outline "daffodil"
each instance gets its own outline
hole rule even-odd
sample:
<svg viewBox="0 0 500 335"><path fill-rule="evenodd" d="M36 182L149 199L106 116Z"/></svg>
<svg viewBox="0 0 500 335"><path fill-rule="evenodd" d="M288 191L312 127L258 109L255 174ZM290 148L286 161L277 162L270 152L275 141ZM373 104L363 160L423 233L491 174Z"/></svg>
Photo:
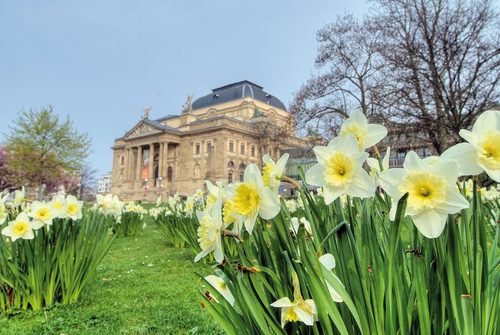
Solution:
<svg viewBox="0 0 500 335"><path fill-rule="evenodd" d="M216 186L210 182L207 179L206 184L208 190L208 194L206 208L207 210L211 210L216 201L220 199L224 203L226 199L234 197L234 192L236 185L234 184L228 184L224 181L220 181L216 182Z"/></svg>
<svg viewBox="0 0 500 335"><path fill-rule="evenodd" d="M5 206L3 202L1 200L0 203L0 225L3 224L7 217L7 213L8 214Z"/></svg>
<svg viewBox="0 0 500 335"><path fill-rule="evenodd" d="M245 218L244 216L240 215L236 209L235 202L231 199L227 199L224 204L222 214L223 212L223 221L225 226L227 227L233 223L232 231L237 234L240 234L242 229Z"/></svg>
<svg viewBox="0 0 500 335"><path fill-rule="evenodd" d="M197 262L208 254L213 251L215 260L220 263L223 259L222 243L221 239L222 219L222 200L218 199L214 205L212 211L197 212L197 215L200 225L197 231L198 241L202 251L196 256L194 261Z"/></svg>
<svg viewBox="0 0 500 335"><path fill-rule="evenodd" d="M313 325L317 316L317 312L315 304L312 299L308 299L304 300L300 291L300 286L297 275L294 271L292 274L294 289L294 300L293 302L287 297L282 298L270 304L272 307L281 308L281 326L284 328L287 322L296 322L300 321L309 326Z"/></svg>
<svg viewBox="0 0 500 335"><path fill-rule="evenodd" d="M108 194L104 196L97 194L96 197L96 202L101 209L104 214L109 214L113 212L113 208L115 204L115 200L112 195L113 194Z"/></svg>
<svg viewBox="0 0 500 335"><path fill-rule="evenodd" d="M225 281L221 278L217 276L213 275L210 275L204 278L204 279L212 285L226 300L231 306L233 306L235 300ZM218 300L214 298L216 301Z"/></svg>
<svg viewBox="0 0 500 335"><path fill-rule="evenodd" d="M65 202L64 211L67 217L71 218L73 220L78 220L82 218L82 211L83 201L78 201L76 197L71 195L69 195L68 197L67 195Z"/></svg>
<svg viewBox="0 0 500 335"><path fill-rule="evenodd" d="M269 155L264 155L263 158L264 167L263 168L263 174L262 178L265 186L271 188L277 195L280 184L280 179L283 174L288 160L289 155L290 154L286 153L275 163Z"/></svg>
<svg viewBox="0 0 500 335"><path fill-rule="evenodd" d="M52 208L52 214L53 218L65 218L67 217L65 209L64 210L65 204L65 200L64 196L60 195L58 195L54 197L50 203L50 204Z"/></svg>
<svg viewBox="0 0 500 335"><path fill-rule="evenodd" d="M407 204L406 214L411 216L415 225L422 234L429 238L436 238L441 234L444 228L448 214L454 214L465 208L469 208L469 203L459 192L455 186L458 176L458 168L456 162L449 160L443 160L433 164L429 164L419 158L415 152L410 151L406 157L402 168L396 168L381 172L380 181L382 187L392 198L393 204L390 215L394 219L396 208L395 204L404 194L409 193Z"/></svg>
<svg viewBox="0 0 500 335"><path fill-rule="evenodd" d="M16 208L20 207L25 199L25 190L24 185L21 190L16 190L15 193L14 200L13 204L15 208Z"/></svg>
<svg viewBox="0 0 500 335"><path fill-rule="evenodd" d="M376 184L378 184L378 176L381 171L380 170L380 165L378 159L373 158L369 157L368 159L367 157L367 163L370 168L370 177L375 180ZM382 166L383 170L387 170L389 168L390 148L391 147L387 147L385 156L382 160Z"/></svg>
<svg viewBox="0 0 500 335"><path fill-rule="evenodd" d="M258 168L255 164L249 164L245 170L244 175L244 182L241 183L236 187L234 197L235 206L238 213L245 216L245 229L251 234L258 215L259 215L264 219L272 219L280 212L280 203L277 195L269 188L265 186Z"/></svg>
<svg viewBox="0 0 500 335"><path fill-rule="evenodd" d="M363 113L359 110L354 110L351 114L349 118L342 124L341 129L339 136L342 137L348 134L352 134L356 137L358 145L359 151L362 151L376 144L381 140L387 135L387 130L384 126L376 124L369 124L367 119Z"/></svg>
<svg viewBox="0 0 500 335"><path fill-rule="evenodd" d="M346 134L345 136L335 138L326 146L317 146L313 149L319 163L310 168L306 173L306 181L311 185L323 187L324 199L327 205L343 194L364 198L373 196L376 186L362 166L368 155L365 151L360 153L355 136L351 134Z"/></svg>
<svg viewBox="0 0 500 335"><path fill-rule="evenodd" d="M451 159L457 161L459 168L459 175L478 175L484 170L489 177L497 182L500 182L500 111L492 110L488 110L481 114L477 119L471 131L463 129L459 132L460 136L466 140L466 143L460 143L446 150L441 156L444 159Z"/></svg>
<svg viewBox="0 0 500 335"><path fill-rule="evenodd" d="M319 258L320 263L328 270L331 271L335 266L336 265L334 256L328 253L323 255ZM338 302L343 302L343 299L335 289L328 283L330 282L326 282L329 292L333 301ZM332 273L332 274L337 281L343 286L343 284L341 283L339 278Z"/></svg>
<svg viewBox="0 0 500 335"><path fill-rule="evenodd" d="M34 239L33 227L32 223L29 218L25 212L21 212L14 221L9 221L8 226L2 229L2 234L6 236L10 237L13 242L19 238L24 239Z"/></svg>
<svg viewBox="0 0 500 335"><path fill-rule="evenodd" d="M296 235L298 232L298 231L300 224L303 224L305 229L310 236L312 236L312 230L311 225L309 221L303 217L299 219L297 217L293 217L291 218L290 227L292 232Z"/></svg>
<svg viewBox="0 0 500 335"><path fill-rule="evenodd" d="M53 210L51 205L47 203L43 203L38 201L34 201L30 207L30 211L28 215L34 219L32 223L33 229L40 229L45 223L48 227L52 224L53 216Z"/></svg>

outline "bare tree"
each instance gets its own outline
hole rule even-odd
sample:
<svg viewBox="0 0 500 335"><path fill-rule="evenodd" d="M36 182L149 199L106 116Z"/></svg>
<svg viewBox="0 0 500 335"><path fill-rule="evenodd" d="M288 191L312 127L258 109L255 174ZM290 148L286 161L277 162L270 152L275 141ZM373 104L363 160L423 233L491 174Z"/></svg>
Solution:
<svg viewBox="0 0 500 335"><path fill-rule="evenodd" d="M379 50L380 30L367 18L360 22L349 15L337 17L335 22L319 30L317 34L317 39L320 44L315 62L317 73L302 86L295 96L290 108L297 121L299 126L317 131L329 136L335 135L341 123L347 118L350 111L356 108L360 109L368 116L381 115L380 97L385 91L386 84L381 75L381 71L384 66Z"/></svg>
<svg viewBox="0 0 500 335"><path fill-rule="evenodd" d="M398 123L412 121L417 121L439 153L458 140L459 129L470 127L479 113L485 110L486 105L499 97L498 84L500 77L500 46L499 21L491 1L459 0L455 1L441 0L378 0L379 13L376 19L384 38L381 41L383 57L389 66L385 70L385 76L392 85L391 113L399 117L392 120Z"/></svg>
<svg viewBox="0 0 500 335"><path fill-rule="evenodd" d="M485 110L490 103L499 98L498 84L500 77L499 18L491 0L374 0L372 14L363 19L360 23L348 16L339 18L334 24L326 27L318 32L320 46L316 64L327 70L323 75L314 77L305 84L297 94L291 108L302 126L316 122L320 124L329 122L325 127L337 127L339 119L331 114L345 116L345 111L360 108L368 117L375 116L378 122L384 120L389 127L403 132L407 123L418 124L418 132L406 133L431 142L439 154L459 139L458 134L460 129L470 127L479 113Z"/></svg>

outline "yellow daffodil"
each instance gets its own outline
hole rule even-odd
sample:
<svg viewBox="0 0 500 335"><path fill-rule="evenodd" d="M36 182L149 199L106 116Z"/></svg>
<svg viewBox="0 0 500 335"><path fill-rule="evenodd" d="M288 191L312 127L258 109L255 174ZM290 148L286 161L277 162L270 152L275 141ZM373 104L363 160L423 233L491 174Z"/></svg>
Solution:
<svg viewBox="0 0 500 335"><path fill-rule="evenodd" d="M13 242L19 238L24 239L34 239L33 227L32 223L29 218L25 212L21 212L14 221L9 221L8 226L2 229L2 234L6 236L10 237Z"/></svg>
<svg viewBox="0 0 500 335"><path fill-rule="evenodd" d="M351 114L349 118L342 124L340 134L339 136L342 137L348 134L352 134L356 137L358 145L359 151L362 151L370 147L375 145L387 135L387 130L384 126L376 124L369 124L367 119L363 113L359 110L354 110Z"/></svg>
<svg viewBox="0 0 500 335"><path fill-rule="evenodd" d="M290 154L286 153L275 163L269 155L264 155L263 158L264 167L263 168L263 174L262 178L265 186L271 188L277 195L280 184L280 178L283 174L288 160L289 155Z"/></svg>
<svg viewBox="0 0 500 335"><path fill-rule="evenodd" d="M255 164L249 164L245 170L244 175L244 182L241 183L236 187L234 197L235 207L239 214L245 216L245 229L251 234L258 214L264 219L272 219L280 212L280 203L277 195L269 188L265 186L258 168Z"/></svg>
<svg viewBox="0 0 500 335"><path fill-rule="evenodd" d="M34 219L32 223L33 229L38 229L44 225L44 224L48 225L48 226L52 224L53 216L53 210L51 205L47 203L43 203L38 201L34 201L30 207L30 211L28 215Z"/></svg>
<svg viewBox="0 0 500 335"><path fill-rule="evenodd" d="M373 196L376 186L362 166L368 155L367 153L359 151L355 136L351 134L346 134L345 136L335 138L326 146L317 146L313 149L319 163L309 169L306 173L306 181L311 185L323 187L324 199L327 205L343 194L364 198Z"/></svg>
<svg viewBox="0 0 500 335"><path fill-rule="evenodd" d="M489 177L497 182L500 182L500 111L492 110L488 110L481 114L477 119L471 131L463 129L459 132L460 136L465 139L468 143L460 143L446 150L441 156L444 159L451 159L457 161L459 168L459 175L476 175L484 171Z"/></svg>
<svg viewBox="0 0 500 335"><path fill-rule="evenodd" d="M200 225L197 232L199 244L202 250L195 258L195 263L208 254L213 251L215 260L220 263L223 259L223 255L221 239L222 219L222 200L218 199L215 203L211 212L207 211L202 212L198 210L197 215Z"/></svg>
<svg viewBox="0 0 500 335"><path fill-rule="evenodd" d="M294 289L294 300L293 302L287 297L282 298L270 304L273 307L278 308L282 308L281 313L281 326L284 328L287 322L296 322L300 321L309 326L313 325L317 316L317 312L314 301L311 299L304 300L301 294L299 281L296 272L292 273Z"/></svg>
<svg viewBox="0 0 500 335"><path fill-rule="evenodd" d="M419 158L415 152L411 151L406 156L403 167L390 169L381 173L380 182L383 189L392 197L393 205L391 211L391 219L394 219L396 208L395 204L405 193L409 193L407 204L406 214L411 216L415 225L422 234L429 238L436 238L441 234L444 228L448 214L456 213L469 206L469 202L461 195L455 186L458 176L458 167L455 161L443 160L433 164L429 164Z"/></svg>
<svg viewBox="0 0 500 335"><path fill-rule="evenodd" d="M319 258L320 263L328 270L331 271L335 266L336 265L334 256L328 253L323 255ZM326 282L327 287L331 296L332 300L336 302L343 302L343 299L339 294L329 283L330 282ZM340 280L336 275L332 273L332 274L337 281L343 286L343 285L340 281Z"/></svg>
<svg viewBox="0 0 500 335"><path fill-rule="evenodd" d="M76 197L71 195L69 195L68 197L67 195L65 202L64 211L67 217L71 218L73 220L78 220L82 218L82 211L83 201L78 201Z"/></svg>
<svg viewBox="0 0 500 335"><path fill-rule="evenodd" d="M212 285L226 300L231 306L233 306L235 300L225 281L221 278L217 276L213 275L210 275L204 278L204 279ZM217 299L213 298L217 301Z"/></svg>

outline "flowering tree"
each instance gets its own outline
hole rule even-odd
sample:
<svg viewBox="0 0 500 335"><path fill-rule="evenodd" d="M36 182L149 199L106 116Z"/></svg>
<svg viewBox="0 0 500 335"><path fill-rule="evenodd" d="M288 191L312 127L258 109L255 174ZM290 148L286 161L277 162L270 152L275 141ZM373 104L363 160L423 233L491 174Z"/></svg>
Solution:
<svg viewBox="0 0 500 335"><path fill-rule="evenodd" d="M18 113L18 117L9 128L11 133L6 134L8 155L5 164L13 171L17 171L12 181L16 186L27 185L35 187L45 186L47 191L56 191L62 184L67 191L76 190L78 182L78 171L82 168L90 150L90 140L87 132L80 132L73 128L73 122L67 117L63 122L50 105L48 108L43 107L39 110L22 110Z"/></svg>

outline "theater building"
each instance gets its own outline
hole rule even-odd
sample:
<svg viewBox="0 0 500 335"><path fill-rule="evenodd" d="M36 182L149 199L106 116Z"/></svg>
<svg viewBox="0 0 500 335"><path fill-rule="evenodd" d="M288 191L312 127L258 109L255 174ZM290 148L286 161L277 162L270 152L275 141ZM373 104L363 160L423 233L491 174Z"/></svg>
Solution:
<svg viewBox="0 0 500 335"><path fill-rule="evenodd" d="M262 87L248 81L243 81L213 89L211 93L193 101L190 95L179 115L170 115L154 120L149 119L149 109L145 110L141 120L121 138L116 139L113 148L113 162L111 192L126 201L135 200L155 201L160 194L164 200L166 195L177 193L184 195L192 195L198 187L203 189L205 180L235 182L243 180L243 173L246 166L252 163L260 165L262 156L267 153L275 160L280 157L281 150L306 146L306 140L296 136L294 119L287 111L283 103L276 97L264 91Z"/></svg>

